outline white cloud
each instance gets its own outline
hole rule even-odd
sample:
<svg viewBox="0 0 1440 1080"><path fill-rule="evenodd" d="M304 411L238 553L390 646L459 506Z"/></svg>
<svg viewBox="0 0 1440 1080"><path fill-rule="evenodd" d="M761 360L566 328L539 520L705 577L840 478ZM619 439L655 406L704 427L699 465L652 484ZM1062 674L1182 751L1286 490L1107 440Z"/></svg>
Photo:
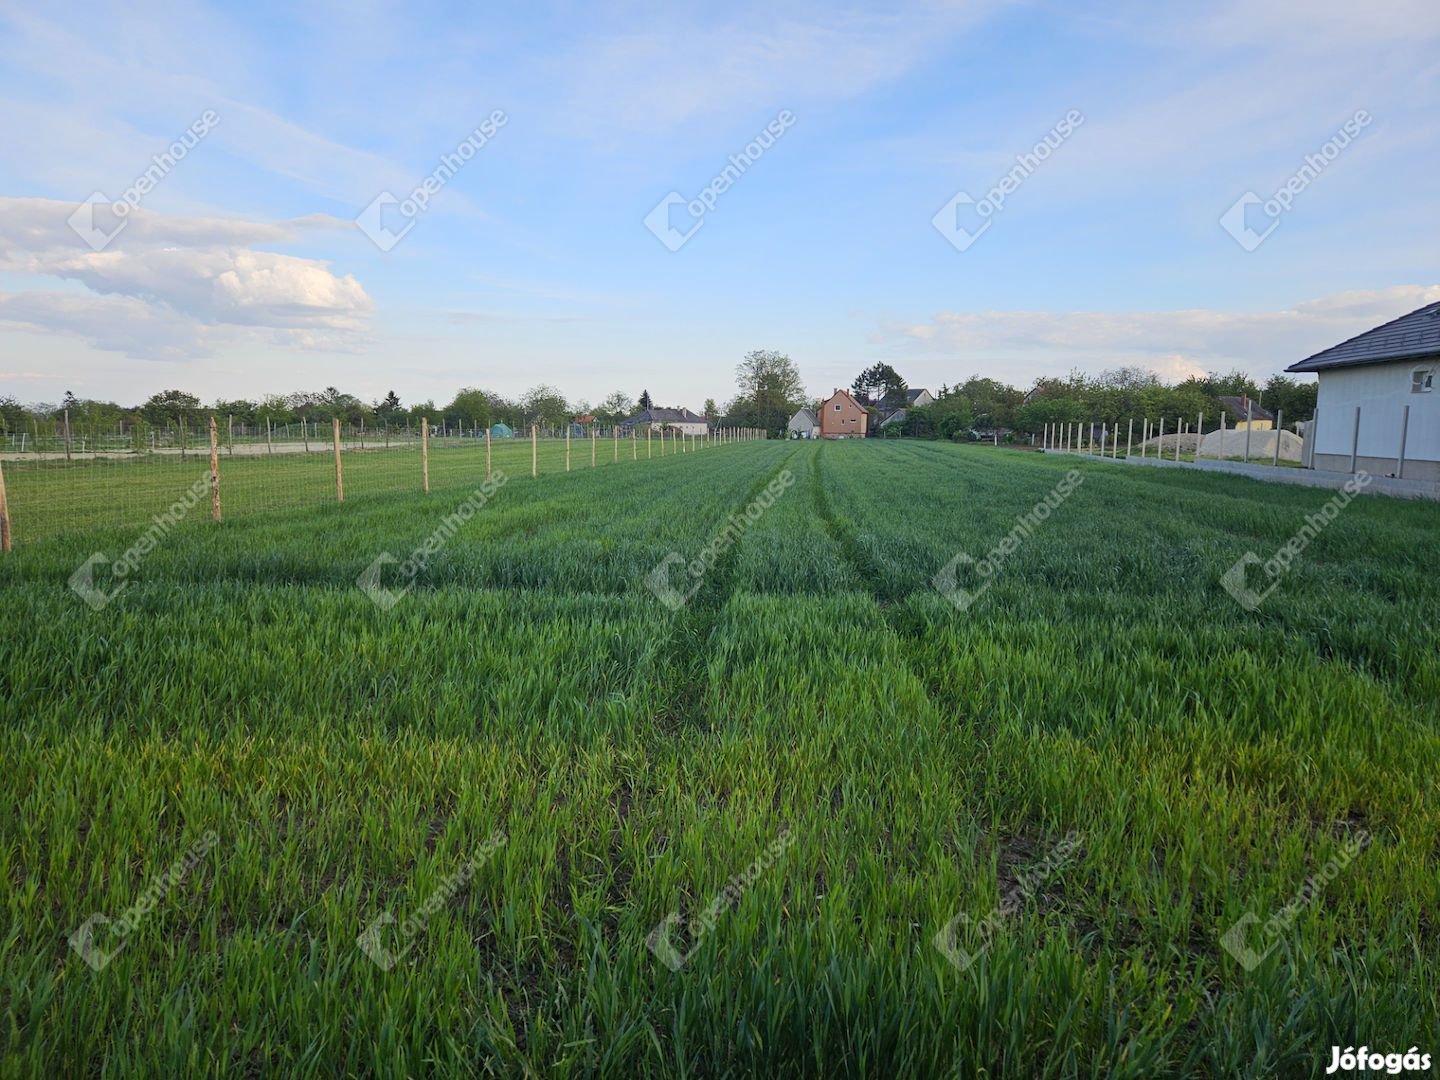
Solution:
<svg viewBox="0 0 1440 1080"><path fill-rule="evenodd" d="M139 210L107 249L93 252L66 226L72 204L43 199L0 199L0 271L74 281L91 292L38 292L4 295L0 319L34 329L50 329L85 338L101 349L120 350L137 357L170 357L208 354L227 328L264 331L272 342L304 349L354 347L366 333L374 303L352 275L337 276L324 261L253 249L243 245L292 239L296 225L215 218L181 218ZM331 220L316 216L302 221L303 227L328 226Z"/></svg>

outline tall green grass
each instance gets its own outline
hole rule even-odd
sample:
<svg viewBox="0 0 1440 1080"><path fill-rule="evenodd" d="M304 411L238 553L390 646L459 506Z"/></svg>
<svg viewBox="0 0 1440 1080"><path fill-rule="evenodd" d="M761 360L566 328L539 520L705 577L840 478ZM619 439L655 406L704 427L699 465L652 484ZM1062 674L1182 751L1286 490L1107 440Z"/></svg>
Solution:
<svg viewBox="0 0 1440 1080"><path fill-rule="evenodd" d="M92 612L64 584L93 550L118 555L136 536L132 523L71 530L0 560L7 633L0 640L0 750L10 779L0 809L7 934L0 941L0 1042L6 1074L734 1075L1287 1076L1322 1072L1332 1045L1436 1048L1440 647L1435 507L1364 497L1323 533L1257 612L1243 611L1218 582L1245 549L1268 555L1326 496L1242 480L938 445L761 443L629 467L511 480L444 549L395 609L382 612L354 583L379 550L412 551L477 483L465 474L415 493L181 525L110 605ZM1084 482L965 612L936 593L930 579L959 551L981 556L1073 466ZM689 603L671 612L644 583L667 552L693 557L783 469L797 482L721 556ZM65 940L94 911L116 916L210 830L219 842L157 905L106 967L92 971ZM1307 905L1255 971L1245 971L1220 941L1247 911L1267 919L1363 829L1373 841ZM409 952L384 972L355 943L378 916L411 917L498 829L506 841L424 924ZM1064 837L1076 836L1075 856L1021 898L971 965L959 971L933 942L960 914L982 921ZM792 842L697 936L694 921L782 836ZM645 944L672 912L689 925L672 939L694 953L673 972Z"/></svg>

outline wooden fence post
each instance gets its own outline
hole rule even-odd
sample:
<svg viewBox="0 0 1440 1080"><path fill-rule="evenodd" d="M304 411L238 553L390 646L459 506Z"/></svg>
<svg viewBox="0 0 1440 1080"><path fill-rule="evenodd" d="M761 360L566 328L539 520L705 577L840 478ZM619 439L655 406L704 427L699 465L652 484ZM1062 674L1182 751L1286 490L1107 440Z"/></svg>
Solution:
<svg viewBox="0 0 1440 1080"><path fill-rule="evenodd" d="M233 421L233 415L227 415L227 449L229 454L233 456L234 450L233 439L234 435L233 430L234 426Z"/></svg>
<svg viewBox="0 0 1440 1080"><path fill-rule="evenodd" d="M488 427L485 435L486 445L486 478L488 482L491 478L492 473L491 466L492 459L491 454L491 443L492 429Z"/></svg>
<svg viewBox="0 0 1440 1080"><path fill-rule="evenodd" d="M1253 405L1247 397L1246 402L1246 420L1247 424L1244 445L1244 455L1243 460L1247 465L1250 456L1251 442L1251 431L1253 424Z"/></svg>
<svg viewBox="0 0 1440 1080"><path fill-rule="evenodd" d="M567 474L571 469L571 424L567 421L566 430L566 468Z"/></svg>
<svg viewBox="0 0 1440 1080"><path fill-rule="evenodd" d="M273 456L273 422L268 416L266 421L267 431L267 453Z"/></svg>
<svg viewBox="0 0 1440 1080"><path fill-rule="evenodd" d="M64 440L65 454L67 462L71 460L72 452L72 440L69 411L68 408L64 410Z"/></svg>
<svg viewBox="0 0 1440 1080"><path fill-rule="evenodd" d="M531 427L532 441L532 478L538 477L538 451L537 428L533 423Z"/></svg>
<svg viewBox="0 0 1440 1080"><path fill-rule="evenodd" d="M333 447L337 496L337 502L343 503L344 498L343 489L343 474L341 454L341 427L340 420L337 416L332 418Z"/></svg>
<svg viewBox="0 0 1440 1080"><path fill-rule="evenodd" d="M422 417L421 424L421 450L423 491L427 494L430 492L429 465L428 451L429 447L429 424L428 417Z"/></svg>
<svg viewBox="0 0 1440 1080"><path fill-rule="evenodd" d="M12 531L3 472L3 463L0 463L0 552L11 552L13 544Z"/></svg>
<svg viewBox="0 0 1440 1080"><path fill-rule="evenodd" d="M1397 457L1396 478L1403 479L1408 429L1408 421L1411 407L1407 404L1402 408L1402 419L1399 438L1399 448ZM3 500L3 484L0 484L0 500ZM1277 435L1277 456L1278 454L1278 433Z"/></svg>
<svg viewBox="0 0 1440 1080"><path fill-rule="evenodd" d="M1165 428L1163 415L1159 418L1158 433L1159 447L1157 451L1157 459L1163 460L1163 448L1164 428Z"/></svg>
<svg viewBox="0 0 1440 1080"><path fill-rule="evenodd" d="M651 426L647 426L647 460L653 457L652 443L653 429Z"/></svg>
<svg viewBox="0 0 1440 1080"><path fill-rule="evenodd" d="M302 437L305 454L309 453L309 440L308 421L302 418L301 422L302 430Z"/></svg>
<svg viewBox="0 0 1440 1080"><path fill-rule="evenodd" d="M592 423L591 427L592 445L592 468L596 467L596 445L597 435L596 428Z"/></svg>
<svg viewBox="0 0 1440 1080"><path fill-rule="evenodd" d="M1361 407L1356 405L1352 435L1352 449L1350 457L1350 470L1351 474L1355 474L1358 457L1358 445L1360 425Z"/></svg>
<svg viewBox="0 0 1440 1080"><path fill-rule="evenodd" d="M218 432L215 417L211 416L209 420L210 448L210 479L212 510L212 518L217 523L222 520L218 447Z"/></svg>
<svg viewBox="0 0 1440 1080"><path fill-rule="evenodd" d="M1127 427L1127 460L1131 455L1131 451L1133 440L1133 417L1129 419Z"/></svg>
<svg viewBox="0 0 1440 1080"><path fill-rule="evenodd" d="M638 437L633 427L631 428L632 444L632 461L638 461Z"/></svg>

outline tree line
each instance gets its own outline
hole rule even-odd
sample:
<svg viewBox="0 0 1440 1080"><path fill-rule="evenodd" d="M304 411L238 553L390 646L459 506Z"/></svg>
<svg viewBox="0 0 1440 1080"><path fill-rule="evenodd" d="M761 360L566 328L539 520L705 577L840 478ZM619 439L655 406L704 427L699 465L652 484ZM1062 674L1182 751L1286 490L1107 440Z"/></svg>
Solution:
<svg viewBox="0 0 1440 1080"><path fill-rule="evenodd" d="M870 434L960 440L1000 434L1018 438L1040 433L1047 424L1121 422L1129 419L1207 416L1207 429L1218 425L1221 396L1248 397L1272 412L1283 410L1287 423L1313 418L1317 386L1276 374L1262 384L1242 372L1211 373L1168 385L1154 371L1126 366L1093 375L1075 372L1064 378L1041 378L1025 389L980 374L930 390L935 399L930 405L906 408L909 384L890 364L877 363L860 372L849 390L871 412ZM568 398L553 385L540 384L513 398L477 387L463 387L443 406L432 400L404 403L394 391L371 403L331 386L322 391L268 395L256 400L218 400L207 406L195 395L178 389L163 391L132 407L68 394L62 402L22 405L12 397L0 397L0 432L19 432L43 422L49 429L66 414L74 431L108 431L202 425L210 414L259 428L309 421L328 424L335 416L348 426L403 428L428 417L432 425L475 430L502 423L518 431L534 426L553 430L574 422L612 425L656 404L646 389L635 398L617 389L598 403ZM796 363L786 354L771 350L752 350L736 366L736 392L721 410L710 397L700 412L712 426L750 427L783 437L791 418L801 408L817 409L820 400L809 395ZM902 408L905 416L880 428Z"/></svg>

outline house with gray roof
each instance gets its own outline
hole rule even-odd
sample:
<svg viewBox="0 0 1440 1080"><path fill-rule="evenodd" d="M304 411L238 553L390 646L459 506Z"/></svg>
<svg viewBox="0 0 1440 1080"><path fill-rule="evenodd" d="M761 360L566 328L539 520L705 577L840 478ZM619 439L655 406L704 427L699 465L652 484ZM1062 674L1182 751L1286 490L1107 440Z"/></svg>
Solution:
<svg viewBox="0 0 1440 1080"><path fill-rule="evenodd" d="M818 437L819 422L813 411L808 408L800 408L787 424L787 435L799 438L814 438Z"/></svg>
<svg viewBox="0 0 1440 1080"><path fill-rule="evenodd" d="M652 407L642 410L633 416L620 422L619 427L626 432L632 429L649 427L659 430L670 429L685 435L701 436L708 432L709 424L705 417L694 413L687 408Z"/></svg>
<svg viewBox="0 0 1440 1080"><path fill-rule="evenodd" d="M1347 471L1362 470L1377 476L1401 475L1407 479L1440 481L1440 393L1436 392L1440 367L1440 305L1438 301L1313 355L1287 368L1292 373L1316 373L1319 379L1316 418L1306 439L1305 463L1313 468Z"/></svg>

